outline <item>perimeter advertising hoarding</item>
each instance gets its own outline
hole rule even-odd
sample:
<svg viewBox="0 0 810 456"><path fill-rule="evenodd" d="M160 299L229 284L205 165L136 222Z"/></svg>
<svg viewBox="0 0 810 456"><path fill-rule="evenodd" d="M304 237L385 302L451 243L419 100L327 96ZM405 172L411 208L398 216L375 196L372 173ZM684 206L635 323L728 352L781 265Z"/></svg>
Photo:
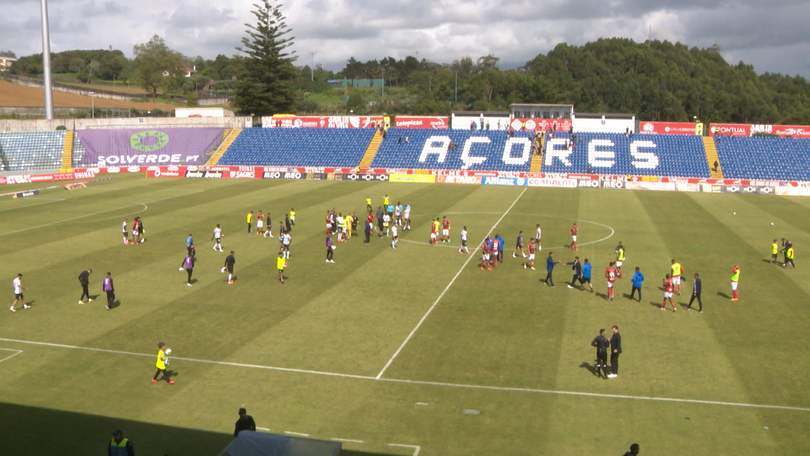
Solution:
<svg viewBox="0 0 810 456"><path fill-rule="evenodd" d="M288 116L278 117L265 116L261 118L263 128L374 128L386 119L382 116Z"/></svg>
<svg viewBox="0 0 810 456"><path fill-rule="evenodd" d="M696 128L697 128L695 123L685 122L641 122L640 124L639 133L644 134L671 134L694 135L698 134Z"/></svg>
<svg viewBox="0 0 810 456"><path fill-rule="evenodd" d="M572 120L568 119L538 119L512 118L509 125L516 130L521 130L525 127L526 130L544 131L570 131L572 124Z"/></svg>
<svg viewBox="0 0 810 456"><path fill-rule="evenodd" d="M752 124L711 124L710 132L712 136L751 136L757 133L773 134L781 137L810 138L810 126L786 125Z"/></svg>
<svg viewBox="0 0 810 456"><path fill-rule="evenodd" d="M394 121L394 128L408 128L431 129L449 129L449 121L448 117L436 116L397 116Z"/></svg>
<svg viewBox="0 0 810 456"><path fill-rule="evenodd" d="M203 165L208 159L208 154L216 150L223 140L224 128L165 128L158 129L77 130L76 132L86 151L80 161L82 167L100 167L98 168L161 165Z"/></svg>
<svg viewBox="0 0 810 456"><path fill-rule="evenodd" d="M420 183L431 183L436 182L436 176L431 175L417 174L392 174L388 177L390 182L397 182Z"/></svg>

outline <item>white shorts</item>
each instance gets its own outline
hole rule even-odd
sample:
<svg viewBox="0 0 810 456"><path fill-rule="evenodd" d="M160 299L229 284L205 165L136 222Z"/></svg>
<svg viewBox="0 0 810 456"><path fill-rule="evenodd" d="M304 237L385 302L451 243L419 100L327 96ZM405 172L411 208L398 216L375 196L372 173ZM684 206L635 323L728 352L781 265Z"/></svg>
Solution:
<svg viewBox="0 0 810 456"><path fill-rule="evenodd" d="M734 292L735 291L737 290L738 282L731 282L731 288Z"/></svg>
<svg viewBox="0 0 810 456"><path fill-rule="evenodd" d="M258 220L256 224L256 227L260 229L263 228L263 222L262 220Z"/></svg>
<svg viewBox="0 0 810 456"><path fill-rule="evenodd" d="M577 237L578 236L574 235L572 237L573 242L576 242L577 241Z"/></svg>
<svg viewBox="0 0 810 456"><path fill-rule="evenodd" d="M669 292L665 292L664 295L664 299L671 299L673 297L673 293Z"/></svg>
<svg viewBox="0 0 810 456"><path fill-rule="evenodd" d="M432 238L430 239L434 239L437 238L437 234L432 232L430 236Z"/></svg>
<svg viewBox="0 0 810 456"><path fill-rule="evenodd" d="M489 261L490 259L490 254L486 253L488 254L482 254L482 259L485 261Z"/></svg>
<svg viewBox="0 0 810 456"><path fill-rule="evenodd" d="M449 229L442 229L442 235L445 236L449 236Z"/></svg>
<svg viewBox="0 0 810 456"><path fill-rule="evenodd" d="M607 284L607 288L613 288L614 284L613 282L609 282L608 280Z"/></svg>
<svg viewBox="0 0 810 456"><path fill-rule="evenodd" d="M535 254L529 254L528 258L530 262L535 260Z"/></svg>
<svg viewBox="0 0 810 456"><path fill-rule="evenodd" d="M621 267L622 267L623 262L621 261L617 261L616 264L616 266L620 268Z"/></svg>
<svg viewBox="0 0 810 456"><path fill-rule="evenodd" d="M678 277L672 277L673 286L674 285L680 285L681 281L681 276L676 276Z"/></svg>

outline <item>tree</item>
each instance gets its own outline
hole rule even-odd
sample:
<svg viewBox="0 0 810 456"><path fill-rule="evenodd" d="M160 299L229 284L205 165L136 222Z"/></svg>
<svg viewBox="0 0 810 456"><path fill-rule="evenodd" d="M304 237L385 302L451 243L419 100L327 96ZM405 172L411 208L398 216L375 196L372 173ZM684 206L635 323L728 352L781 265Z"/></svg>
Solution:
<svg viewBox="0 0 810 456"><path fill-rule="evenodd" d="M292 62L297 59L294 52L287 52L286 49L293 45L294 38L287 35L291 32L276 0L261 0L263 2L252 5L256 8L252 12L257 21L255 25L245 24L247 36L242 38L242 47L235 48L248 55L244 64L245 72L236 85L236 94L233 104L242 114L261 115L270 115L276 113L291 112L295 107L294 91L291 86L295 79L297 72Z"/></svg>
<svg viewBox="0 0 810 456"><path fill-rule="evenodd" d="M134 45L133 50L134 57L133 62L136 68L135 75L141 87L156 97L158 88L165 87L171 80L163 75L175 76L183 69L183 60L180 54L170 49L161 37L154 35L147 43Z"/></svg>

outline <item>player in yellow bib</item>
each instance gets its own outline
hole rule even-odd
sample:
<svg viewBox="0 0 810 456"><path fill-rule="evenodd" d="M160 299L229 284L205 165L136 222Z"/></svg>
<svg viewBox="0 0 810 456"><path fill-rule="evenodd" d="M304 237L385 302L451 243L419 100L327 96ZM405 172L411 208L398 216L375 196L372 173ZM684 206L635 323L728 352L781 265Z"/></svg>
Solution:
<svg viewBox="0 0 810 456"><path fill-rule="evenodd" d="M170 384L174 384L174 383L167 374L166 371L167 356L165 352L166 348L165 344L161 342L158 345L159 350L157 356L156 363L157 371L153 378L152 383L158 383L157 377L162 373L165 380Z"/></svg>
<svg viewBox="0 0 810 456"><path fill-rule="evenodd" d="M283 274L285 262L284 254L281 250L277 259L277 261L278 277L280 282L283 284L284 282L283 278Z"/></svg>
<svg viewBox="0 0 810 456"><path fill-rule="evenodd" d="M625 258L625 251L623 245L621 241L619 241L617 246L615 250L616 258L616 269L618 273L618 278L623 278L622 266Z"/></svg>
<svg viewBox="0 0 810 456"><path fill-rule="evenodd" d="M774 263L777 259L779 249L777 240L775 239L774 238L772 245L771 254L771 258L770 263Z"/></svg>
<svg viewBox="0 0 810 456"><path fill-rule="evenodd" d="M366 198L367 211L371 211L373 210L371 202L371 198L369 197Z"/></svg>
<svg viewBox="0 0 810 456"><path fill-rule="evenodd" d="M247 228L247 232L250 233L252 232L252 229L253 211L250 211L246 216Z"/></svg>
<svg viewBox="0 0 810 456"><path fill-rule="evenodd" d="M740 274L740 269L739 265L735 265L732 271L731 282L731 286L733 295L730 301L738 301L738 290L737 292L739 278Z"/></svg>
<svg viewBox="0 0 810 456"><path fill-rule="evenodd" d="M677 293L679 296L681 293L681 277L684 271L680 263L677 263L674 258L671 261L671 276L673 285L677 285L678 292Z"/></svg>

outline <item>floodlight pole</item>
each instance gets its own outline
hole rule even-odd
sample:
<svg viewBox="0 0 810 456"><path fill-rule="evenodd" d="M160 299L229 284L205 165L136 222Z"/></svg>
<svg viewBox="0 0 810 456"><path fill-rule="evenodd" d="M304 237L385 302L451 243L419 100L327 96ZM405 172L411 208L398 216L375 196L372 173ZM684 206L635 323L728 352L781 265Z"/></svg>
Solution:
<svg viewBox="0 0 810 456"><path fill-rule="evenodd" d="M41 0L42 39L43 57L43 74L45 98L45 116L46 120L51 120L54 118L53 95L51 75L51 67L48 17L47 0Z"/></svg>

